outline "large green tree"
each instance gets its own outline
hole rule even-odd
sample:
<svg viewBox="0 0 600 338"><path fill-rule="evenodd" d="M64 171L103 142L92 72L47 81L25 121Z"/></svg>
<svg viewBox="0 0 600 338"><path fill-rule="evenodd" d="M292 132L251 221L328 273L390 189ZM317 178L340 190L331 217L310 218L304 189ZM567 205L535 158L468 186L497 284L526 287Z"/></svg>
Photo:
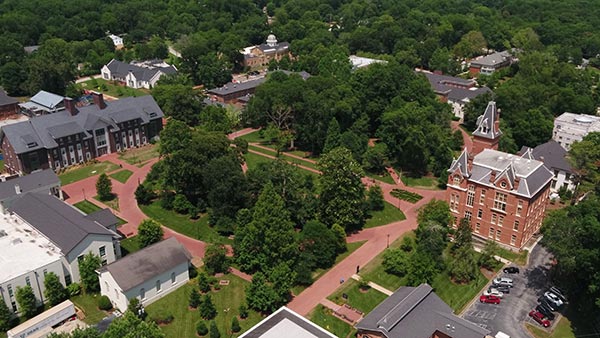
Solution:
<svg viewBox="0 0 600 338"><path fill-rule="evenodd" d="M44 90L58 94L64 94L68 85L75 79L75 64L71 49L65 41L60 39L50 39L45 41L36 52L28 61L29 76L28 79L28 86L29 92L33 94L40 90Z"/></svg>
<svg viewBox="0 0 600 338"><path fill-rule="evenodd" d="M138 228L138 234L137 239L141 249L158 242L162 240L164 234L161 225L155 221L151 219L144 219L140 224Z"/></svg>
<svg viewBox="0 0 600 338"><path fill-rule="evenodd" d="M11 312L4 301L3 301L1 302L0 303L0 330L1 332L5 332L9 330L10 329L11 319L12 315Z"/></svg>
<svg viewBox="0 0 600 338"><path fill-rule="evenodd" d="M37 300L34 293L32 288L27 285L26 286L20 287L20 286L16 288L16 299L18 306L19 312L26 318L30 318L34 317L37 313Z"/></svg>
<svg viewBox="0 0 600 338"><path fill-rule="evenodd" d="M44 295L51 306L56 305L67 299L67 294L65 289L61 282L56 274L52 272L48 272L45 276L44 281Z"/></svg>
<svg viewBox="0 0 600 338"><path fill-rule="evenodd" d="M587 135L579 142L573 143L567 157L575 170L575 180L578 185L577 190L579 194L585 193L591 191L600 192L600 132L592 132Z"/></svg>
<svg viewBox="0 0 600 338"><path fill-rule="evenodd" d="M101 267L101 262L100 257L96 255L91 252L86 253L79 261L79 271L81 283L84 290L87 293L99 291L100 288L98 276L96 270Z"/></svg>
<svg viewBox="0 0 600 338"><path fill-rule="evenodd" d="M321 191L319 197L319 219L324 223L330 226L336 223L344 227L346 231L358 230L364 225L365 219L365 189L361 181L361 179L364 173L361 167L353 158L351 152L347 149L341 147L332 150L321 158L319 162L319 168L323 174L321 178Z"/></svg>
<svg viewBox="0 0 600 338"><path fill-rule="evenodd" d="M134 314L130 312L126 312L123 316L114 320L109 326L106 332L101 336L104 338L137 338L141 337L148 338L164 338L165 334L161 330L154 322L147 322L140 319Z"/></svg>
<svg viewBox="0 0 600 338"><path fill-rule="evenodd" d="M152 94L158 104L167 116L183 122L190 126L194 126L198 124L201 112L204 106L203 101L203 97L198 91L193 89L191 85L183 84L162 84L160 83L152 89Z"/></svg>

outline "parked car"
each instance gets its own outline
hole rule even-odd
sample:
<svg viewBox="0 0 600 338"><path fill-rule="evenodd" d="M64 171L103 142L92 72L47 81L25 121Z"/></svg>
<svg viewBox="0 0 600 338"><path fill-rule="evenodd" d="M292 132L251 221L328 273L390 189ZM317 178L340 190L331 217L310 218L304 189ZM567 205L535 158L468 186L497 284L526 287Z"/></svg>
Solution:
<svg viewBox="0 0 600 338"><path fill-rule="evenodd" d="M551 324L549 320L545 319L543 314L535 310L531 310L533 311L530 311L529 316L533 318L533 320L534 320L544 327L549 327Z"/></svg>
<svg viewBox="0 0 600 338"><path fill-rule="evenodd" d="M510 287L507 286L497 285L495 288L499 291L503 293L508 294L510 293Z"/></svg>
<svg viewBox="0 0 600 338"><path fill-rule="evenodd" d="M555 304L549 302L546 298L542 296L538 300L539 303L542 304L547 307L552 311L557 311L558 309Z"/></svg>
<svg viewBox="0 0 600 338"><path fill-rule="evenodd" d="M503 272L506 273L515 274L513 273L519 274L520 272L519 268L518 267L510 266L503 269Z"/></svg>
<svg viewBox="0 0 600 338"><path fill-rule="evenodd" d="M536 310L541 313L548 319L550 320L554 320L555 318L555 316L553 312L548 308L542 304L538 304L536 307Z"/></svg>
<svg viewBox="0 0 600 338"><path fill-rule="evenodd" d="M559 289L558 288L553 286L548 290L554 294L564 302L562 303L566 303L567 301L566 296L565 298L563 291Z"/></svg>
<svg viewBox="0 0 600 338"><path fill-rule="evenodd" d="M562 306L563 304L562 300L557 296L553 293L548 291L544 293L544 297L551 303L552 303L558 307Z"/></svg>
<svg viewBox="0 0 600 338"><path fill-rule="evenodd" d="M501 300L497 297L492 295L484 295L480 296L480 302L483 303L500 304Z"/></svg>
<svg viewBox="0 0 600 338"><path fill-rule="evenodd" d="M495 288L491 288L491 287L485 290L484 290L483 294L484 296L488 296L490 295L495 296L502 299L504 294Z"/></svg>
<svg viewBox="0 0 600 338"><path fill-rule="evenodd" d="M497 277L499 278L495 278L492 282L492 285L495 286L499 285L502 286L513 287L513 281L511 278L503 277Z"/></svg>

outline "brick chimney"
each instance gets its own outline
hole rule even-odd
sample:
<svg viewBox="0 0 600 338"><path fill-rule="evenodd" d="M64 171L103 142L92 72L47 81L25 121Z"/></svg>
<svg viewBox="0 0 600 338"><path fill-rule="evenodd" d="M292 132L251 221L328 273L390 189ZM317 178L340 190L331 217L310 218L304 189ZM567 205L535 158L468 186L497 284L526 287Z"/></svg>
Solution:
<svg viewBox="0 0 600 338"><path fill-rule="evenodd" d="M92 92L93 101L95 105L99 107L99 109L104 109L106 106L106 104L103 98L103 94L101 93L96 92Z"/></svg>
<svg viewBox="0 0 600 338"><path fill-rule="evenodd" d="M490 175L490 182L493 183L495 181L496 177L496 172L493 170L491 170Z"/></svg>
<svg viewBox="0 0 600 338"><path fill-rule="evenodd" d="M77 108L74 100L70 98L66 97L64 99L64 105L66 110L73 116L77 115L78 114L78 110Z"/></svg>
<svg viewBox="0 0 600 338"><path fill-rule="evenodd" d="M518 190L519 185L520 181L520 178L519 177L515 177L514 181L513 190Z"/></svg>

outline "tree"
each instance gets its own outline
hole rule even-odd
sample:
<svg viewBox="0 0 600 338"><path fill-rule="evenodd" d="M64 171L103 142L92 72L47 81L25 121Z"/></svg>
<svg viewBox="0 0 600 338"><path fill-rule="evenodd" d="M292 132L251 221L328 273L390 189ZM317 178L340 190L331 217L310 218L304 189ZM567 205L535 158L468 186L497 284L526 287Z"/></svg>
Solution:
<svg viewBox="0 0 600 338"><path fill-rule="evenodd" d="M600 168L597 163L600 163L600 132L592 132L587 135L580 141L572 144L568 154L568 159L572 165L576 172L575 179L578 184L576 195L583 194L590 191L600 192ZM577 196L573 196L573 198L577 198Z"/></svg>
<svg viewBox="0 0 600 338"><path fill-rule="evenodd" d="M11 319L11 313L9 309L4 301L0 301L0 332L5 332L9 330L10 329Z"/></svg>
<svg viewBox="0 0 600 338"><path fill-rule="evenodd" d="M368 201L369 206L369 210L374 211L380 211L384 209L385 207L385 203L382 190L380 186L378 185L373 185L368 191L367 201Z"/></svg>
<svg viewBox="0 0 600 338"><path fill-rule="evenodd" d="M144 321L131 312L128 311L121 317L114 320L109 326L106 332L102 336L102 338L136 338L140 337L149 338L163 338L166 336L157 325L157 324L151 321L149 322Z"/></svg>
<svg viewBox="0 0 600 338"><path fill-rule="evenodd" d="M455 45L454 49L454 53L460 57L472 57L481 54L487 46L487 43L481 32L477 31L471 31L463 35L459 43Z"/></svg>
<svg viewBox="0 0 600 338"><path fill-rule="evenodd" d="M239 308L239 314L240 318L244 319L248 317L248 312L247 308L245 304L241 304Z"/></svg>
<svg viewBox="0 0 600 338"><path fill-rule="evenodd" d="M455 252L464 247L472 247L472 231L470 223L468 219L462 218L454 234L454 241L452 245L452 251Z"/></svg>
<svg viewBox="0 0 600 338"><path fill-rule="evenodd" d="M241 331L241 328L238 320L236 316L235 315L232 319L231 326L231 332L236 333Z"/></svg>
<svg viewBox="0 0 600 338"><path fill-rule="evenodd" d="M204 258L205 268L209 274L222 273L227 271L229 267L229 262L226 255L227 254L227 250L224 245L216 244L212 244L207 247Z"/></svg>
<svg viewBox="0 0 600 338"><path fill-rule="evenodd" d="M30 318L34 317L37 313L37 300L34 293L32 288L27 285L22 287L18 286L16 289L16 300L19 307L19 312L26 318Z"/></svg>
<svg viewBox="0 0 600 338"><path fill-rule="evenodd" d="M419 209L417 219L418 224L429 222L427 221L433 221L445 227L446 227L451 223L452 216L448 205L446 201L433 199L432 200Z"/></svg>
<svg viewBox="0 0 600 338"><path fill-rule="evenodd" d="M491 270L495 269L499 262L494 258L499 248L497 243L493 241L486 241L484 248L481 253L479 261L480 266L486 269Z"/></svg>
<svg viewBox="0 0 600 338"><path fill-rule="evenodd" d="M144 248L150 245L161 241L164 235L161 225L155 221L151 219L144 219L140 224L138 228L138 234L137 238L140 248Z"/></svg>
<svg viewBox="0 0 600 338"><path fill-rule="evenodd" d="M416 245L417 243L416 251L429 256L436 264L438 268L443 268L443 259L442 255L443 251L446 246L446 239L447 229L444 227L433 221L429 221L424 223L420 223L415 231L416 235Z"/></svg>
<svg viewBox="0 0 600 338"><path fill-rule="evenodd" d="M330 122L327 131L327 137L323 148L322 153L325 154L334 149L341 146L341 133L340 126L337 119L333 118Z"/></svg>
<svg viewBox="0 0 600 338"><path fill-rule="evenodd" d="M430 255L425 252L421 251L418 248L417 251L411 255L408 260L407 275L407 285L413 286L417 286L423 283L427 283L432 284L433 280L437 274L438 270L437 265L435 261Z"/></svg>
<svg viewBox="0 0 600 338"><path fill-rule="evenodd" d="M460 246L456 251L451 261L450 261L448 269L451 277L455 282L460 283L467 283L475 279L478 273L479 273L476 259L475 258L475 253L472 246Z"/></svg>
<svg viewBox="0 0 600 338"><path fill-rule="evenodd" d="M216 321L211 321L210 328L210 333L209 337L212 338L220 338L221 336L221 335L215 322Z"/></svg>
<svg viewBox="0 0 600 338"><path fill-rule="evenodd" d="M61 283L57 275L53 272L49 272L45 275L44 282L44 288L45 286L44 295L51 306L56 305L67 299L67 295L66 291L64 287Z"/></svg>
<svg viewBox="0 0 600 338"><path fill-rule="evenodd" d="M65 93L68 84L74 80L76 67L73 56L66 41L59 39L48 39L42 43L40 47L32 57L27 61L29 75L27 87L30 93L35 93L40 90L44 90L61 95Z"/></svg>
<svg viewBox="0 0 600 338"><path fill-rule="evenodd" d="M246 295L246 303L251 305L249 306L257 311L266 312L271 312L277 310L276 303L276 295L274 290L267 283L265 275L261 272L258 272L253 275L251 283L247 290Z"/></svg>
<svg viewBox="0 0 600 338"><path fill-rule="evenodd" d="M212 301L212 299L209 294L205 294L202 299L202 301L200 305L199 312L202 318L210 320L211 319L215 318L217 314L217 311Z"/></svg>
<svg viewBox="0 0 600 338"><path fill-rule="evenodd" d="M112 187L112 183L111 181L105 173L102 173L98 178L96 183L96 187L98 195L101 201L107 201L112 199L113 198Z"/></svg>
<svg viewBox="0 0 600 338"><path fill-rule="evenodd" d="M301 251L306 254L303 256L303 260L307 260L315 264L311 269L315 267L322 268L327 268L333 265L337 254L338 246L337 240L333 232L324 224L318 221L314 220L306 223L300 234L299 245Z"/></svg>
<svg viewBox="0 0 600 338"><path fill-rule="evenodd" d="M189 307L196 309L200 303L200 297L198 293L195 288L193 288L190 294L189 301Z"/></svg>
<svg viewBox="0 0 600 338"><path fill-rule="evenodd" d="M152 189L147 186L147 185L142 183L137 186L135 193L135 197L138 203L138 204L145 205L150 204L151 201L155 198L156 198L156 195Z"/></svg>
<svg viewBox="0 0 600 338"><path fill-rule="evenodd" d="M363 168L367 171L373 173L380 174L385 172L385 168L389 165L389 160L387 156L388 151L387 146L383 143L378 143L373 147L369 147L363 155Z"/></svg>
<svg viewBox="0 0 600 338"><path fill-rule="evenodd" d="M79 262L79 272L82 286L85 292L88 293L99 291L100 288L98 276L96 270L101 267L101 262L100 257L96 255L89 251Z"/></svg>
<svg viewBox="0 0 600 338"><path fill-rule="evenodd" d="M362 183L361 179L364 174L361 167L354 159L349 150L341 147L332 150L321 158L319 162L319 168L323 174L321 178L321 192L319 198L319 220L328 225L338 224L348 231L358 230L364 225L365 219L364 205L365 203L365 189Z"/></svg>
<svg viewBox="0 0 600 338"><path fill-rule="evenodd" d="M191 85L183 84L162 84L159 80L159 84L152 90L152 94L158 104L167 116L177 120L183 122L189 126L194 126L198 125L200 114L204 107L203 98L199 91L193 89Z"/></svg>
<svg viewBox="0 0 600 338"><path fill-rule="evenodd" d="M206 326L205 322L201 320L198 323L196 326L196 333L201 336L208 334L209 330Z"/></svg>
<svg viewBox="0 0 600 338"><path fill-rule="evenodd" d="M409 254L405 251L401 249L390 249L385 251L383 260L382 264L386 272L402 277L405 276L408 270L409 258Z"/></svg>
<svg viewBox="0 0 600 338"><path fill-rule="evenodd" d="M346 237L346 233L343 227L336 223L331 227L332 232L334 235L336 239L336 244L337 252L338 254L347 251Z"/></svg>
<svg viewBox="0 0 600 338"><path fill-rule="evenodd" d="M134 298L130 299L126 310L141 318L142 319L143 315L141 309L142 311L142 304L141 304L139 299L138 298Z"/></svg>
<svg viewBox="0 0 600 338"><path fill-rule="evenodd" d="M52 333L47 337L52 338L101 338L102 334L100 333L96 327L88 327L84 329L77 327L72 332L68 333Z"/></svg>
<svg viewBox="0 0 600 338"><path fill-rule="evenodd" d="M199 288L202 293L206 293L210 291L212 289L211 288L207 274L205 272L201 272L198 277L198 282Z"/></svg>

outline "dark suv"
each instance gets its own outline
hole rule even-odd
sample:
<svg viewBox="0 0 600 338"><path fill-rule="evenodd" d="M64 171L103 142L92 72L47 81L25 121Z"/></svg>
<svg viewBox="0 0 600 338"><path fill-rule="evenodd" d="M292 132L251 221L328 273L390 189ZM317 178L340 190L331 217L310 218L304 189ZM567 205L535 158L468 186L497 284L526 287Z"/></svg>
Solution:
<svg viewBox="0 0 600 338"><path fill-rule="evenodd" d="M554 320L555 319L555 315L549 308L542 304L540 304L536 306L536 310L541 313L547 318L550 320Z"/></svg>
<svg viewBox="0 0 600 338"><path fill-rule="evenodd" d="M513 273L519 274L520 272L519 268L514 266L510 266L503 269L503 272L506 273L515 274Z"/></svg>

